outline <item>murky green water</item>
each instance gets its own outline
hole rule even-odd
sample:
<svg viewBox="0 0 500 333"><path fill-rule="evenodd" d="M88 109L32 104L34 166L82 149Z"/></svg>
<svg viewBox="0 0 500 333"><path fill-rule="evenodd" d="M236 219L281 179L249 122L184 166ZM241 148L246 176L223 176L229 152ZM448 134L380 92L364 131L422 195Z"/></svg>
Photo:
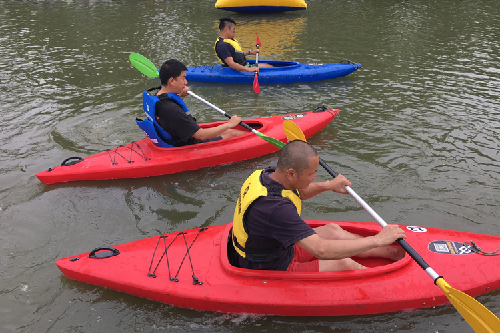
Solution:
<svg viewBox="0 0 500 333"><path fill-rule="evenodd" d="M141 75L128 61L129 52L140 52L159 66L165 59L176 58L188 65L215 64L213 49L219 17L230 15L238 21L237 37L244 46L254 45L257 32L262 43L260 59L332 62L348 59L362 63L363 68L348 77L320 82L271 85L261 84L261 94L254 94L251 85L189 83L194 92L226 111L246 117L271 115L277 112L302 112L323 104L341 110L340 116L310 141L329 165L352 180L354 188L386 221L499 235L500 159L498 148L500 140L500 8L496 1L400 1L310 0L306 11L272 14L236 14L214 9L215 0L151 1L0 1L0 118L0 325L5 332L250 332L259 331L326 332L473 332L451 306L401 313L356 317L286 318L212 314L181 309L65 279L54 264L55 259L92 250L96 246L118 244L163 233L230 222L240 184L255 169L275 163L276 155L209 169L146 179L85 182L47 186L38 182L35 173L57 165L68 156L84 156L144 137L133 118L142 116L141 92L158 83ZM304 218L370 221L369 217L350 196L324 194L308 201L304 206ZM218 113L190 97L185 100L200 122L224 120ZM499 291L477 298L494 313L500 314L500 295ZM439 267L433 268L445 277L458 272L440 272ZM328 179L326 172L320 172L320 179Z"/></svg>

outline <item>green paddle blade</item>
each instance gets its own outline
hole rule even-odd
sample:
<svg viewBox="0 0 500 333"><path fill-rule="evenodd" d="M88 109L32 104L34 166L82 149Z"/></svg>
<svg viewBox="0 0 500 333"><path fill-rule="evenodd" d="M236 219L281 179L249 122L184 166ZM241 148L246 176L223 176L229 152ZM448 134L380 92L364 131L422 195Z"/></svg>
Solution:
<svg viewBox="0 0 500 333"><path fill-rule="evenodd" d="M265 135L257 131L253 132L258 135L261 138L277 147L277 148L281 149L287 144L279 140Z"/></svg>
<svg viewBox="0 0 500 333"><path fill-rule="evenodd" d="M159 75L158 71L153 63L148 59L140 54L136 53L132 53L129 55L129 59L133 66L146 76L154 78L159 77Z"/></svg>
<svg viewBox="0 0 500 333"><path fill-rule="evenodd" d="M302 131L293 121L289 120L285 120L283 123L283 129L289 141L298 140L299 140L307 142L306 138L303 132Z"/></svg>
<svg viewBox="0 0 500 333"><path fill-rule="evenodd" d="M472 328L477 333L493 333L498 332L500 325L500 319L493 314L493 313L472 297L460 291L453 288L442 278L438 278L435 283L440 287L452 304Z"/></svg>

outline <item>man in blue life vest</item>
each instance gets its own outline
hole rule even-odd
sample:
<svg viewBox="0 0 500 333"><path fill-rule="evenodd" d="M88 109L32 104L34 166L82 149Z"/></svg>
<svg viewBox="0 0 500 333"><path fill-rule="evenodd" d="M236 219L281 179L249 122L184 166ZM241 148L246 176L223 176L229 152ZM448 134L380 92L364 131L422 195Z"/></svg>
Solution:
<svg viewBox="0 0 500 333"><path fill-rule="evenodd" d="M257 67L251 66L247 61L245 57L247 55L254 55L259 53L259 49L243 51L238 41L234 39L236 28L236 22L231 18L225 17L218 20L220 21L219 25L220 35L216 41L214 47L215 52L220 62L224 66L228 66L238 71L258 72L260 67L274 67L267 63L259 63Z"/></svg>
<svg viewBox="0 0 500 333"><path fill-rule="evenodd" d="M281 150L277 166L255 171L243 184L235 210L233 221L233 230L228 245L228 255L231 263L238 267L252 269L308 272L354 270L367 268L349 257L381 257L396 261L404 257L405 253L403 249L394 243L398 238L406 238L404 230L396 225L388 225L376 235L365 237L350 233L333 222L313 229L300 218L301 202L325 191L330 191L346 194L345 186L351 186L351 182L341 175L331 180L323 182L312 182L316 178L319 159L317 152L308 143L301 141L292 141Z"/></svg>
<svg viewBox="0 0 500 333"><path fill-rule="evenodd" d="M229 138L247 133L249 131L234 129L241 121L240 117L235 115L230 118L228 122L214 127L202 128L197 124L196 120L191 114L181 98L187 96L188 86L187 88L186 72L187 68L183 63L174 59L166 61L161 67L159 75L162 85L157 94L159 100L155 105L155 114L156 120L161 127L172 136L175 146L181 146Z"/></svg>

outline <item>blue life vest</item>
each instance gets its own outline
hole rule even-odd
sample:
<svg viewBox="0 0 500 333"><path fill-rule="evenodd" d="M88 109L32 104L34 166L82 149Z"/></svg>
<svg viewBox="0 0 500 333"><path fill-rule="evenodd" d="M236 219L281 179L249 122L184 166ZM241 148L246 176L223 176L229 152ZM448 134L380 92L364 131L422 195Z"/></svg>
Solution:
<svg viewBox="0 0 500 333"><path fill-rule="evenodd" d="M175 146L172 136L159 125L156 119L155 110L155 106L159 99L156 95L149 95L150 91L159 89L162 87L155 87L143 92L143 108L146 114L147 118L143 120L138 118L135 120L137 124L146 134L155 145L166 148L173 147ZM181 97L173 93L168 93L167 96L181 106L186 113L190 113L188 109Z"/></svg>

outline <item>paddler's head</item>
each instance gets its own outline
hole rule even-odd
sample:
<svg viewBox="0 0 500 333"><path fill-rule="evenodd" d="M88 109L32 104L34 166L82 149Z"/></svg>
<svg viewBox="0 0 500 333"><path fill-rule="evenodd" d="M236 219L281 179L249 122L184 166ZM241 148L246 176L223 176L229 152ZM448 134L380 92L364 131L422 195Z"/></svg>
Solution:
<svg viewBox="0 0 500 333"><path fill-rule="evenodd" d="M232 18L228 17L224 17L220 19L219 20L219 24L220 36L225 39L230 39L234 38L236 30L236 23Z"/></svg>
<svg viewBox="0 0 500 333"><path fill-rule="evenodd" d="M162 86L166 87L169 91L178 94L182 92L184 88L187 84L186 76L186 72L187 68L183 63L175 59L170 59L163 63L160 69L159 76Z"/></svg>
<svg viewBox="0 0 500 333"><path fill-rule="evenodd" d="M317 171L319 163L319 157L316 150L306 142L298 140L295 140L288 143L280 152L275 175L278 181L288 189L306 189L317 176Z"/></svg>

